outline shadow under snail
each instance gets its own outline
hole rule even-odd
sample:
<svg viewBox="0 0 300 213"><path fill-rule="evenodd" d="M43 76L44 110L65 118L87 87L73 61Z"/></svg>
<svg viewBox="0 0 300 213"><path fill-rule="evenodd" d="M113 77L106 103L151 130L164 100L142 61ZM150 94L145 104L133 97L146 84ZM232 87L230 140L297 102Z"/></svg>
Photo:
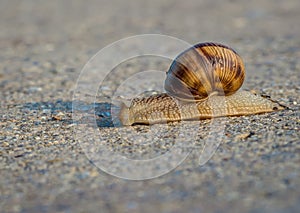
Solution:
<svg viewBox="0 0 300 213"><path fill-rule="evenodd" d="M256 114L274 111L284 109L281 105L273 101L254 94L248 91L237 91L242 86L245 76L245 70L243 62L240 56L232 49L226 46L215 43L199 43L188 49L179 55L172 63L168 71L164 86L167 93L153 95L148 97L132 99L130 107L122 103L119 116L120 121L123 125L144 124L150 124L186 120L196 120L227 116L236 116Z"/></svg>

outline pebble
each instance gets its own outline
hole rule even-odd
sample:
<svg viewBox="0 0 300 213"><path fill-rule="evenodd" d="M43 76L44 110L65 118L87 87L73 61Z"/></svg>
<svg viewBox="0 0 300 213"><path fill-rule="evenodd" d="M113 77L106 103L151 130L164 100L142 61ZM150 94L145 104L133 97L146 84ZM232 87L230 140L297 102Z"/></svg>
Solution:
<svg viewBox="0 0 300 213"><path fill-rule="evenodd" d="M9 143L8 142L3 142L2 144L4 147L8 147L9 145Z"/></svg>
<svg viewBox="0 0 300 213"><path fill-rule="evenodd" d="M251 132L245 132L247 133L240 134L236 136L235 135L235 140L238 140L245 139L251 136L252 135L254 134Z"/></svg>

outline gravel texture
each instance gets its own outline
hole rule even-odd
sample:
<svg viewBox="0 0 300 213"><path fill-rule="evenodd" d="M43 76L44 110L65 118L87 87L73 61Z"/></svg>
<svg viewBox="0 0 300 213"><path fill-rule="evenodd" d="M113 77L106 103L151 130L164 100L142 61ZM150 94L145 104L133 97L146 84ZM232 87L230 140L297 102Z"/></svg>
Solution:
<svg viewBox="0 0 300 213"><path fill-rule="evenodd" d="M269 0L238 1L232 0L200 1L196 0L178 1L169 0L137 1L66 1L1 0L0 5L0 96L0 171L0 212L179 212L299 212L300 208L300 83L300 27L300 0L273 1ZM85 113L83 117L72 117L72 102L77 80L82 69L87 62L98 50L119 39L143 33L160 33L180 38L190 43L214 41L229 45L241 55L246 65L247 74L243 89L255 91L271 98L288 107L282 111L258 115L226 118L210 121L161 124L152 126L116 127L110 119L110 104L102 98L109 95L129 73L133 73L140 69L166 69L169 60L136 63L131 61L118 67L113 75L108 76L96 98L95 111L93 103L78 102L79 111ZM141 174L125 162L121 163L112 159L102 162L98 155L104 153L100 147L107 146L107 154L112 151L134 159L152 158L167 153L174 145L174 138L178 138L183 148L174 152L170 161L163 161L161 166L152 166ZM148 180L129 180L110 175L100 169L99 165L108 163L115 174L122 172L133 177L154 174L165 166L173 166L173 162L187 152L192 152L179 166L164 175ZM202 140L209 139L211 133L218 133L219 146L208 162L199 166L199 154L205 146L209 148L214 137L205 145ZM141 83L140 87L150 90L161 90L161 85L154 81L150 86ZM89 119L97 118L97 129L93 126ZM98 140L90 136L93 130L97 133ZM103 74L104 70L99 70L99 75ZM82 137L74 137L79 132ZM118 69L129 71L121 73Z"/></svg>

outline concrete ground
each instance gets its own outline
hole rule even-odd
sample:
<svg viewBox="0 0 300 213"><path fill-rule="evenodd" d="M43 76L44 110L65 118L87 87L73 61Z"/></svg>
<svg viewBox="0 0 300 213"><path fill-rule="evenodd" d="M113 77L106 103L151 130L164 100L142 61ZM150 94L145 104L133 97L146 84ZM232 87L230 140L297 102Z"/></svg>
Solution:
<svg viewBox="0 0 300 213"><path fill-rule="evenodd" d="M300 26L300 2L296 0L277 1L271 0L238 1L232 0L199 1L195 0L180 1L174 0L158 1L98 1L94 0L80 1L67 0L63 1L1 0L0 5L0 113L1 117L0 124L0 212L177 212L300 212L300 135L299 131L300 115ZM114 127L111 122L106 120L110 105L98 96L96 114L98 125L96 129L72 118L73 93L78 89L76 82L84 66L92 56L105 46L123 38L146 33L155 33L173 36L193 44L198 42L213 41L229 45L241 55L246 65L247 75L242 89L251 90L266 95L289 108L282 111L258 115L226 118L217 121L185 122L168 125L164 124L152 126ZM110 155L103 159L98 159L104 145L108 148L106 153L115 152L138 159L144 157L156 157L171 149L177 136L187 149L192 144L192 153L177 167L172 170L174 162L182 157L181 153L173 153L171 161L162 161L160 166L146 167L142 172L125 161L110 161ZM198 159L205 142L208 148L217 139L205 140L218 132L220 145L208 162L200 166ZM145 67L166 69L165 62L152 61L149 65L146 60L140 64L132 62L125 66L129 73ZM128 73L119 71L107 78L104 89L116 88ZM172 164L166 174L147 180L127 180L116 176L153 177L168 163ZM93 115L93 103L84 103L82 110ZM162 85L150 86L140 84L148 89L158 89ZM96 131L98 139L93 139L89 131ZM101 165L108 165L108 172L101 169ZM106 73L99 69L99 77Z"/></svg>

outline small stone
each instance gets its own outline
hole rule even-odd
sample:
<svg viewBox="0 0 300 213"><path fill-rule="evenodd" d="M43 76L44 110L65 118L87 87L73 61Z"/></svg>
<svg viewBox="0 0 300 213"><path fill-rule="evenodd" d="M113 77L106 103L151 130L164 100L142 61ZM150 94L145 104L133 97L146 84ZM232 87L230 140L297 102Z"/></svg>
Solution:
<svg viewBox="0 0 300 213"><path fill-rule="evenodd" d="M62 120L62 117L58 115L55 115L51 118L54 120Z"/></svg>
<svg viewBox="0 0 300 213"><path fill-rule="evenodd" d="M9 143L8 142L3 142L2 144L4 147L8 147L9 145Z"/></svg>
<svg viewBox="0 0 300 213"><path fill-rule="evenodd" d="M236 136L235 139L236 140L240 140L245 139L251 136L252 135L254 134L251 132L247 132Z"/></svg>
<svg viewBox="0 0 300 213"><path fill-rule="evenodd" d="M64 116L66 115L62 112L60 112L56 115L59 116Z"/></svg>
<svg viewBox="0 0 300 213"><path fill-rule="evenodd" d="M53 141L53 145L55 145L59 144L59 141L55 140L57 141Z"/></svg>
<svg viewBox="0 0 300 213"><path fill-rule="evenodd" d="M52 164L53 163L60 162L63 160L60 158L55 158L50 160L49 160L46 162Z"/></svg>

